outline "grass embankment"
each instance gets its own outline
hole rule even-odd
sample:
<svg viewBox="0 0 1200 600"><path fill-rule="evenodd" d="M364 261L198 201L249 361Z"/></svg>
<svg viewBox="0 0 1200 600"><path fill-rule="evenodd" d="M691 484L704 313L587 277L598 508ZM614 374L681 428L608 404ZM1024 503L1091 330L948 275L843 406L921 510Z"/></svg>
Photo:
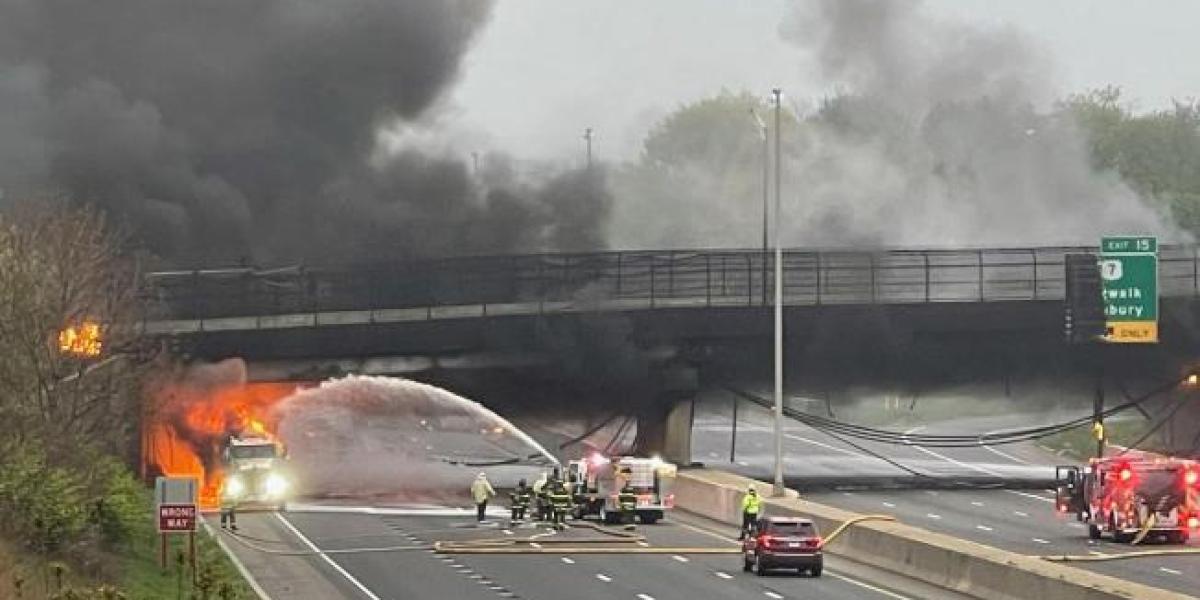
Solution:
<svg viewBox="0 0 1200 600"><path fill-rule="evenodd" d="M1084 426L1042 438L1039 442L1043 446L1061 454L1079 461L1085 461L1095 456L1097 443L1089 426ZM1144 436L1151 426L1150 422L1138 419L1108 421L1104 428L1108 444L1125 447L1135 443ZM1156 431L1139 444L1139 448L1149 450L1162 447L1162 439Z"/></svg>
<svg viewBox="0 0 1200 600"><path fill-rule="evenodd" d="M144 515L144 527L138 527L121 546L107 549L88 548L53 557L21 550L20 545L7 540L0 540L0 598L49 599L83 599L168 600L172 599L247 600L257 597L214 540L202 531L196 533L196 571L186 562L187 536L173 535L168 550L168 567L164 571L160 566L159 536L154 530L152 498L146 493L137 509Z"/></svg>

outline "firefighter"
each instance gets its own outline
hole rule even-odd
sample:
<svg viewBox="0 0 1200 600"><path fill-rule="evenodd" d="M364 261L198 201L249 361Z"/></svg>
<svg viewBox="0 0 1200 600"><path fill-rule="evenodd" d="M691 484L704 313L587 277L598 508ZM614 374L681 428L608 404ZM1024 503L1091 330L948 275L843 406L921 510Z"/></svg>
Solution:
<svg viewBox="0 0 1200 600"><path fill-rule="evenodd" d="M531 492L526 483L526 479L521 479L516 487L510 495L511 499L511 520L515 522L524 520L530 503Z"/></svg>
<svg viewBox="0 0 1200 600"><path fill-rule="evenodd" d="M627 479L618 494L618 505L621 511L622 522L627 526L632 526L635 520L637 504L637 498L636 493Z"/></svg>
<svg viewBox="0 0 1200 600"><path fill-rule="evenodd" d="M231 485L223 485L220 497L220 526L225 529L227 522L231 531L238 531L236 519L236 512L238 499Z"/></svg>
<svg viewBox="0 0 1200 600"><path fill-rule="evenodd" d="M477 509L477 522L483 522L488 501L492 497L496 495L495 491L486 477L486 473L480 472L476 479L471 486L471 494Z"/></svg>
<svg viewBox="0 0 1200 600"><path fill-rule="evenodd" d="M761 499L758 495L755 487L751 485L744 496L742 502L742 528L739 540L745 539L748 534L752 534L756 524L761 508Z"/></svg>
<svg viewBox="0 0 1200 600"><path fill-rule="evenodd" d="M566 520L566 516L570 511L572 507L572 498L570 493L561 480L553 480L548 486L550 490L548 495L551 509L551 520L556 528L563 528Z"/></svg>
<svg viewBox="0 0 1200 600"><path fill-rule="evenodd" d="M548 475L544 470L533 484L531 491L533 492L536 510L536 518L541 521L549 520L550 509L548 495L549 489Z"/></svg>

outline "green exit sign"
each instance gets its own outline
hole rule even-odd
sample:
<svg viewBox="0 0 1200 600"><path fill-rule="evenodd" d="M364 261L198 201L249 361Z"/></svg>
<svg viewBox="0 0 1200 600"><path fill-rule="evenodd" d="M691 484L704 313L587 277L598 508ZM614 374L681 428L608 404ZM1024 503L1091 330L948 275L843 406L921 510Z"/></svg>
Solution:
<svg viewBox="0 0 1200 600"><path fill-rule="evenodd" d="M1101 242L1101 261L1100 268L1102 296L1107 332L1105 339L1110 342L1125 343L1152 343L1158 341L1158 307L1157 252L1158 246L1156 238L1147 236L1104 237Z"/></svg>

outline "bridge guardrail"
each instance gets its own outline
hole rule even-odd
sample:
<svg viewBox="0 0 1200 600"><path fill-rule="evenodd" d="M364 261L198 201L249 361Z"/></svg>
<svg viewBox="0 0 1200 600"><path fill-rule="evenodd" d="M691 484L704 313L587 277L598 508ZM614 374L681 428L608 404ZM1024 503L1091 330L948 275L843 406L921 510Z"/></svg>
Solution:
<svg viewBox="0 0 1200 600"><path fill-rule="evenodd" d="M149 273L149 300L161 319L203 319L307 313L479 305L511 306L521 304L585 306L590 303L652 308L683 304L694 306L765 306L773 296L773 256L757 250L675 250L473 257L338 267L297 267L264 271L242 268ZM1064 256L1069 253L1097 251L1092 247L1046 247L1036 248L949 250L895 250L874 252L789 250L783 256L785 304L791 305L828 305L1057 300L1064 296ZM1200 295L1200 263L1196 246L1163 246L1160 251L1160 291L1165 296Z"/></svg>

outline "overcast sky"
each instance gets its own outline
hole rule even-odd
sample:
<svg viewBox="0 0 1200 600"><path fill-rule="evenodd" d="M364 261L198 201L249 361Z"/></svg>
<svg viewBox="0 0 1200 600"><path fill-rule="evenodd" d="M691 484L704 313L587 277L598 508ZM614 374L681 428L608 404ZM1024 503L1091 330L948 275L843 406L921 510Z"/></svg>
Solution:
<svg viewBox="0 0 1200 600"><path fill-rule="evenodd" d="M646 130L659 118L683 103L728 89L764 91L778 84L805 106L837 84L819 81L801 49L782 40L778 30L789 9L787 0L500 0L493 17L464 63L463 79L451 94L447 121L472 132L470 145L506 150L524 158L579 160L584 127L596 129L596 153L607 160L635 156ZM1060 95L1108 84L1120 85L1139 109L1168 106L1171 98L1200 97L1200 71L1194 58L1199 55L1200 0L926 0L927 9L938 18L970 22L985 27L1017 27L1038 42L1054 67Z"/></svg>

